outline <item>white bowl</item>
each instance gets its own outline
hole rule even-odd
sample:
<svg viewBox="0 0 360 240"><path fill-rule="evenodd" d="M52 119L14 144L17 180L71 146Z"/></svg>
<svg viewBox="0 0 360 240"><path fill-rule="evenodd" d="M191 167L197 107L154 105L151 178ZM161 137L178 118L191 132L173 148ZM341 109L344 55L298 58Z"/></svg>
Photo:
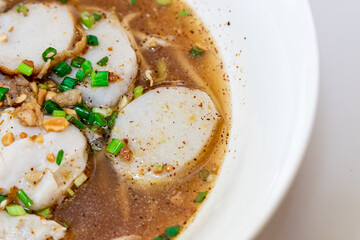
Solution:
<svg viewBox="0 0 360 240"><path fill-rule="evenodd" d="M311 132L316 108L318 88L318 53L314 28L311 14L307 0L188 0L188 2L201 17L214 36L227 67L232 91L233 117L230 148L215 187L194 222L181 236L180 239L204 239L208 240L229 239L249 239L254 238L274 212L288 189L298 169ZM229 20L230 26L226 25Z"/></svg>

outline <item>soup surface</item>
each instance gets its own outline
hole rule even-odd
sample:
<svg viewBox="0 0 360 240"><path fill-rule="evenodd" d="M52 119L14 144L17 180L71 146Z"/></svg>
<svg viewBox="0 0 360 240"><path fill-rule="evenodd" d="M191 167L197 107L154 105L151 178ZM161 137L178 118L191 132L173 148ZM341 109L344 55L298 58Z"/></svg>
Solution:
<svg viewBox="0 0 360 240"><path fill-rule="evenodd" d="M81 132L87 137L88 147L88 158L84 171L86 178L79 186L71 184L66 193L50 208L50 213L44 217L67 227L65 239L115 239L126 236L120 239L171 239L189 224L214 184L226 152L231 120L230 105L230 93L227 76L215 44L210 34L188 5L182 1L174 0L168 4L158 4L168 1L136 0L68 0L65 4L55 1L40 1L70 6L74 12L76 26L83 28L88 36L92 31L101 33L101 29L96 30L97 19L91 29L86 28L80 14L84 12L95 13L110 21L112 13L117 15L136 55L137 68L135 76L131 77L125 93L119 95L119 100L114 104L94 106L106 97L104 92L100 98L90 96L88 101L82 100L93 113L96 108L110 123L112 115L119 125L122 116L128 114L135 102L142 106L139 102L153 91L165 92L170 89L187 88L196 99L195 89L200 90L209 96L217 111L214 126L209 132L210 136L203 145L189 146L191 150L201 147L196 156L183 164L164 162L152 162L150 168L142 168L137 165L139 171L135 174L122 171L124 165L116 166L119 161L132 166L132 161L139 161L144 153L139 154L132 147L135 141L130 134L135 132L130 129L121 140L125 144L119 156L107 148L114 137L114 131L125 131L126 127L122 125L102 126L89 124L81 120L86 126L80 128ZM26 81L33 82L38 86L49 89L54 85L53 93L60 94L62 82L57 83L54 68L39 79L39 75L25 76ZM80 53L66 57L63 61L68 62L78 55L89 60L93 46L86 46ZM2 104L3 112L10 107L21 108L21 104L9 104L4 96ZM5 81L13 78L15 74L3 70L0 79ZM16 8L19 4L28 2L9 0L6 9ZM16 196L12 198L0 190L0 194L8 197L10 203L23 205ZM65 115L70 116L76 108L71 104L63 108L70 109ZM76 41L80 42L83 30L77 30ZM79 123L70 117L68 121L79 128ZM184 147L178 146L186 150L188 142L183 140ZM82 93L83 99L87 95L85 86ZM111 67L111 53L109 63L104 66ZM149 143L146 152L154 146ZM141 112L145 109L139 108L135 110ZM116 51L109 47L108 52ZM98 35L99 43L103 39ZM141 120L137 127L141 129ZM46 118L47 112L42 108ZM31 211L39 215L37 210ZM20 97L21 91L15 96ZM126 79L126 73L121 78Z"/></svg>

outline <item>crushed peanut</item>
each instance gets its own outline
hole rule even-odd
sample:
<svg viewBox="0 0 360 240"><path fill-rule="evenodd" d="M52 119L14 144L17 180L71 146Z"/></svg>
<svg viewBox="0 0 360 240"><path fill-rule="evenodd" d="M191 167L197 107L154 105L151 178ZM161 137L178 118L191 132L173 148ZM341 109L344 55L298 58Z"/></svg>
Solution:
<svg viewBox="0 0 360 240"><path fill-rule="evenodd" d="M30 87L32 91L34 94L38 94L38 87L36 82L30 82Z"/></svg>
<svg viewBox="0 0 360 240"><path fill-rule="evenodd" d="M46 95L46 99L45 97L46 101L50 100L54 100L52 99L58 94L56 92L52 91L48 91Z"/></svg>
<svg viewBox="0 0 360 240"><path fill-rule="evenodd" d="M155 174L159 174L163 172L163 168L161 167L159 167L155 170L154 171Z"/></svg>
<svg viewBox="0 0 360 240"><path fill-rule="evenodd" d="M73 115L71 114L77 115L76 111L73 109L67 108L66 107L65 112L67 115Z"/></svg>
<svg viewBox="0 0 360 240"><path fill-rule="evenodd" d="M1 84L0 82L0 87L4 87L5 83L3 81Z"/></svg>
<svg viewBox="0 0 360 240"><path fill-rule="evenodd" d="M44 128L49 132L60 132L65 130L69 125L69 123L65 118L61 117L50 117L52 118L45 119L43 122Z"/></svg>
<svg viewBox="0 0 360 240"><path fill-rule="evenodd" d="M27 137L28 136L25 132L21 132L20 134L20 138L23 139Z"/></svg>
<svg viewBox="0 0 360 240"><path fill-rule="evenodd" d="M35 142L39 143L43 143L44 141L44 139L42 135L38 135L35 139Z"/></svg>
<svg viewBox="0 0 360 240"><path fill-rule="evenodd" d="M13 133L7 133L7 134L3 136L2 140L1 140L4 146L8 146L12 144L14 141L14 137Z"/></svg>
<svg viewBox="0 0 360 240"><path fill-rule="evenodd" d="M23 93L22 93L15 99L15 103L18 104L22 103L27 99L27 95Z"/></svg>
<svg viewBox="0 0 360 240"><path fill-rule="evenodd" d="M1 108L4 104L4 102L2 101L0 101L0 106Z"/></svg>
<svg viewBox="0 0 360 240"><path fill-rule="evenodd" d="M8 37L5 33L1 33L3 34L0 34L0 42L7 42L8 41Z"/></svg>
<svg viewBox="0 0 360 240"><path fill-rule="evenodd" d="M41 106L42 106L45 98L47 94L47 90L43 89L39 89L38 95L37 98L37 103Z"/></svg>
<svg viewBox="0 0 360 240"><path fill-rule="evenodd" d="M46 158L48 161L53 163L54 161L55 163L55 157L53 153L51 153L47 155Z"/></svg>

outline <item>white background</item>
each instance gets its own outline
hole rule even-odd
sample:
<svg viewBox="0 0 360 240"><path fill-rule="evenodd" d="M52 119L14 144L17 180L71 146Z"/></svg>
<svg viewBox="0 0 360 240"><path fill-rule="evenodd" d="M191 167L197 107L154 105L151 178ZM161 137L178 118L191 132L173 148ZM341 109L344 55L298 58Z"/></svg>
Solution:
<svg viewBox="0 0 360 240"><path fill-rule="evenodd" d="M319 106L315 126L307 153L298 175L287 196L273 217L256 240L355 240L360 239L360 87L360 0L309 0L312 9L318 36L320 52L320 72L321 76Z"/></svg>

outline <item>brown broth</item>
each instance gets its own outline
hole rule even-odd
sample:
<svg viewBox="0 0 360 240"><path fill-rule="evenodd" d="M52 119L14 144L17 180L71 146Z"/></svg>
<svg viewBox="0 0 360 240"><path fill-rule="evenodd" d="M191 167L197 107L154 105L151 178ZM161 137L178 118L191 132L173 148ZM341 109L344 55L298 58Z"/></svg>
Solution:
<svg viewBox="0 0 360 240"><path fill-rule="evenodd" d="M201 204L193 202L198 193L211 190L226 152L231 119L230 102L230 93L227 76L223 70L223 64L218 55L218 51L211 36L201 22L185 3L179 0L173 0L171 7L159 7L153 0L137 0L135 6L130 5L130 0L68 0L81 11L89 7L97 7L109 10L115 9L121 21L129 14L139 12L140 16L130 23L132 33L139 32L146 35L155 34L163 37L170 36L174 37L169 41L172 47L162 48L156 51L146 50L141 51L147 61L147 67L155 69L159 59L164 58L167 66L168 74L166 83L155 83L155 87L159 85L182 85L194 88L199 88L207 92L215 103L223 118L213 133L213 138L207 145L200 156L195 161L195 166L187 169L185 173L172 178L168 184L150 185L146 187L140 187L125 177L118 176L113 169L110 162L101 152L97 154L90 154L88 170L92 172L89 180L77 190L75 195L54 208L54 219L60 223L66 222L70 226L66 239L111 239L127 235L137 235L144 239L151 239L164 232L166 227L177 225L181 225L183 229L191 221ZM189 56L189 50L194 46L199 46L207 51L201 58L194 59ZM209 180L205 182L199 178L198 173L203 168L208 169L211 173ZM139 74L137 82L145 85L148 89L152 88L144 80L142 74L144 69L139 69ZM181 196L182 202L171 203L170 199L176 195ZM190 16L181 17L178 13L186 9L190 11ZM191 69L184 67L184 59L190 63ZM136 38L137 44L142 45L141 38ZM10 0L10 4L16 4L19 0ZM194 72L202 79L197 82Z"/></svg>

